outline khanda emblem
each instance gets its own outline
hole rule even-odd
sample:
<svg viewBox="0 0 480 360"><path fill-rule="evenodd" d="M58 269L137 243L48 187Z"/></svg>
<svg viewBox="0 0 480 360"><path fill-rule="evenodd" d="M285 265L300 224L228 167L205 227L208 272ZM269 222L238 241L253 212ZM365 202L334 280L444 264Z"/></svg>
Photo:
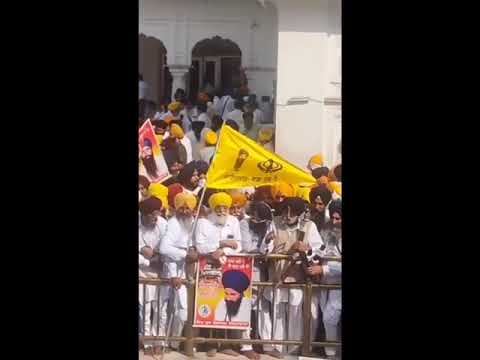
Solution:
<svg viewBox="0 0 480 360"><path fill-rule="evenodd" d="M248 158L249 154L246 150L242 149L240 149L238 153L238 155L234 165L234 170L237 171L238 171L243 164L246 159Z"/></svg>
<svg viewBox="0 0 480 360"><path fill-rule="evenodd" d="M258 163L257 165L259 169L266 173L272 173L278 171L280 171L283 167L282 165L278 163L271 159L266 160L266 161Z"/></svg>

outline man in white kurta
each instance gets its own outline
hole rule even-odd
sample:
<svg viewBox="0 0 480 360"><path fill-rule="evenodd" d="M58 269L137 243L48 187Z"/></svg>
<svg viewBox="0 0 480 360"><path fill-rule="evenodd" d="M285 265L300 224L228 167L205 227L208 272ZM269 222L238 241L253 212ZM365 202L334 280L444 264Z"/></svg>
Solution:
<svg viewBox="0 0 480 360"><path fill-rule="evenodd" d="M225 255L234 255L241 252L241 236L240 227L238 219L228 213L232 203L232 199L230 195L224 192L219 192L210 196L208 203L212 212L205 218L199 218L195 233L195 245L197 250L200 255L209 255L223 264L226 260ZM251 345L246 344L241 346L241 353L250 359L259 360L259 355L253 349ZM224 346L222 352L235 356L239 355L228 346ZM241 331L241 337L244 339L250 339L250 330ZM215 353L217 348L213 347L208 350L207 355L214 356L214 351Z"/></svg>
<svg viewBox="0 0 480 360"><path fill-rule="evenodd" d="M314 337L319 323L318 305L321 308L325 333L326 341L338 341L342 306L341 293L341 289L315 289L312 300L312 317L311 330ZM321 231L322 238L325 240L326 246L324 255L331 257L341 257L342 251L342 217L341 200L335 200L330 203L329 208L331 217L324 230ZM308 269L309 273L313 276L320 278L320 282L324 284L341 284L342 264L340 261L327 261L322 264L313 266ZM337 351L335 347L325 347L325 352L327 356L331 357L335 356Z"/></svg>
<svg viewBox="0 0 480 360"><path fill-rule="evenodd" d="M318 251L323 248L323 241L313 221L305 221L306 204L303 199L296 197L289 197L284 200L280 216L275 218L275 224L276 232L274 240L269 243L269 253L286 254L304 253L311 249ZM274 339L301 340L303 333L303 315L302 310L303 294L302 289L276 288L274 302L272 288L266 288L264 295L276 310L272 316L275 320L273 326ZM290 266L290 261L280 260L269 266L269 280L278 283L300 282L305 280L304 273L300 266ZM281 352L284 346L278 345L269 346L265 344L264 349L270 351L274 348ZM288 347L290 352L294 353L300 350L298 346Z"/></svg>
<svg viewBox="0 0 480 360"><path fill-rule="evenodd" d="M167 228L167 221L163 218L159 216L162 208L162 201L154 197L151 197L139 203L140 214L139 235L139 276L145 278L158 278L160 269L152 265L156 252L158 254L162 237L165 235ZM161 328L162 324L158 317L157 308L159 296L159 291L157 286L153 285L139 285L139 293L140 313L143 320L143 336L159 336L157 329ZM145 351L152 351L151 347L154 346L153 351L157 353L162 342L144 341ZM153 314L153 321L150 320Z"/></svg>
<svg viewBox="0 0 480 360"><path fill-rule="evenodd" d="M181 280L186 278L186 269L187 253L188 249L192 243L191 238L191 234L193 223L193 214L197 201L194 195L187 193L178 193L174 199L175 215L168 220L168 229L161 242L160 249L163 262L162 277L171 278L171 286L166 287L162 287L162 293L161 297L163 300L160 306L161 319L167 319L167 313L168 301L172 302L174 312L169 316L173 316L171 332L170 336L181 336L184 324L187 319L187 290L185 286L181 284ZM178 342L172 342L172 348L178 349ZM165 328L163 334L165 334Z"/></svg>
<svg viewBox="0 0 480 360"><path fill-rule="evenodd" d="M225 114L223 118L224 120L228 120L230 119L235 121L239 126L239 131L244 134L245 128L243 117L243 113L242 104L240 101L236 100L234 104L235 108L234 110L230 112Z"/></svg>

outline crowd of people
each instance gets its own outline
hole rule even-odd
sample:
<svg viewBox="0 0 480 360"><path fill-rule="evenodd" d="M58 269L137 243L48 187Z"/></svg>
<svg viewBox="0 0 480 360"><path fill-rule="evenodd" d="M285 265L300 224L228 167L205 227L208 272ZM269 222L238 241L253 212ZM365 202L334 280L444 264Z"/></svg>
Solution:
<svg viewBox="0 0 480 360"><path fill-rule="evenodd" d="M257 107L255 95L244 97L227 94L221 97L201 92L194 106L187 101L184 90L177 89L173 101L148 114L141 114L140 124L150 117L170 175L166 179L159 178L155 163L151 161L151 151L142 151L139 174L139 276L146 278L169 278L171 283L159 286L139 285L140 336L166 336L181 336L187 316L187 291L181 280L188 277L199 256L207 256L216 261L221 261L226 256L240 253L257 254L284 254L300 256L301 261L254 259L253 281L271 281L277 283L303 282L309 279L314 282L328 284L341 284L341 262L322 259L326 257L342 257L342 235L341 164L328 168L321 154L312 156L306 167L317 181L313 186L301 186L282 182L256 187L227 190L207 188L206 175L214 155L221 127L229 126L274 152L273 128L263 126L262 113ZM266 287L253 290L251 330L239 331L229 330L229 337L247 339L277 339L301 340L303 336L303 306L311 307L312 318L310 332L312 340L338 341L341 312L341 290L314 288L312 304L303 304L303 289ZM217 351L234 356L241 354L250 359L259 359L261 352L280 359L287 354L299 354L299 346L265 345L257 347L243 343L238 350L234 345L208 344L205 349L207 356L214 357ZM226 314L233 317L237 314L246 284L238 279L230 279L225 285ZM181 344L160 340L148 341L143 342L144 353L159 354L164 351L178 350ZM312 349L332 358L340 356L335 347Z"/></svg>

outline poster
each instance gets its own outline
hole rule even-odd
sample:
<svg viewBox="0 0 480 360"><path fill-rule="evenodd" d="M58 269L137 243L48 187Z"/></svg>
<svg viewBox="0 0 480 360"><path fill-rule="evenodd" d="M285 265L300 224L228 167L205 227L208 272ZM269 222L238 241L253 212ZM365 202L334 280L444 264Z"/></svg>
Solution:
<svg viewBox="0 0 480 360"><path fill-rule="evenodd" d="M237 329L244 330L250 327L250 323L252 294L251 281L252 277L253 257L249 256L227 256L225 264L221 265L207 257L202 256L199 260L199 264L197 273L195 307L194 322L193 327L225 329Z"/></svg>
<svg viewBox="0 0 480 360"><path fill-rule="evenodd" d="M140 157L139 170L139 174L145 176L152 183L157 183L162 182L170 177L169 171L160 146L156 137L154 129L149 119L139 128L139 151Z"/></svg>

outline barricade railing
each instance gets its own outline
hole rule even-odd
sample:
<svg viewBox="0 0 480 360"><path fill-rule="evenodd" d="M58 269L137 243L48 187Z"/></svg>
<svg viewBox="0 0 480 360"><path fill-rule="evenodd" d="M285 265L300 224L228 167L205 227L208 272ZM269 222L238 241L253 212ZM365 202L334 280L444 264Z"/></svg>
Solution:
<svg viewBox="0 0 480 360"><path fill-rule="evenodd" d="M264 289L265 287L286 288L298 288L303 290L303 340L287 340L273 339L273 325L272 328L272 339L239 339L208 337L194 336L194 326L193 328L195 305L195 281L191 277L188 279L182 279L181 283L187 287L187 320L184 324L184 328L185 336L149 336L139 336L142 341L175 341L184 342L184 351L186 355L190 357L194 356L194 346L199 343L236 344L253 344L263 345L267 344L278 345L301 345L301 356L307 356L312 355L312 346L319 347L341 347L343 343L332 341L312 341L311 326L312 317L311 306L314 288L327 289L325 290L341 289L341 284L329 284L313 283L307 279L304 283L277 283L269 281L252 281L252 288L259 288ZM139 284L160 286L160 285L170 285L170 278L145 278L139 277ZM264 255L254 254L247 254L255 258L267 259L276 261L281 260L292 260L291 255L275 254ZM143 317L142 326L144 329L145 313L145 299L146 287L143 287ZM342 262L341 257L322 257L322 261L335 261ZM256 326L259 327L259 303L257 300L257 319ZM160 313L160 301L157 301L157 317ZM275 292L272 292L273 297L272 302L275 302ZM257 292L257 298L264 292ZM272 314L272 323L275 316L276 314ZM157 334L160 332L157 326ZM194 274L187 274L188 277Z"/></svg>

